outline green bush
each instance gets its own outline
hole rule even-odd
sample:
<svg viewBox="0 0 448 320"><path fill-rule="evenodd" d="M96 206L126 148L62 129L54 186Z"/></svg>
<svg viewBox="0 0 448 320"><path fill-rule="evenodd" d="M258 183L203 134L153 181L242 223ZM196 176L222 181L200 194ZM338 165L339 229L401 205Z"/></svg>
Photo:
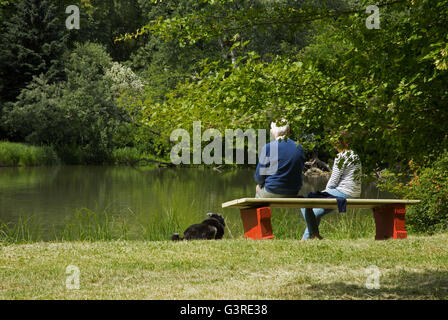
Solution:
<svg viewBox="0 0 448 320"><path fill-rule="evenodd" d="M33 146L21 143L0 142L0 166L28 166L51 165L58 164L60 161L56 153L51 147L47 146Z"/></svg>
<svg viewBox="0 0 448 320"><path fill-rule="evenodd" d="M65 58L67 80L55 83L50 83L45 75L35 77L19 95L16 102L6 104L0 122L3 130L16 140L23 141L35 145L52 145L64 162L72 164L98 164L106 162L111 159L114 145L113 138L117 128L125 121L126 112L116 106L110 88L112 82L103 75L110 67L112 62L106 51L99 45L91 43L84 43L76 46Z"/></svg>
<svg viewBox="0 0 448 320"><path fill-rule="evenodd" d="M448 152L445 152L442 156L429 167L415 170L414 176L408 184L406 190L406 194L408 198L417 199L422 200L421 204L414 206L410 206L407 212L407 221L409 225L414 231L432 233L448 229Z"/></svg>
<svg viewBox="0 0 448 320"><path fill-rule="evenodd" d="M113 154L113 162L116 164L128 164L136 161L142 158L142 154L138 149L130 147L126 147L122 148L114 149Z"/></svg>
<svg viewBox="0 0 448 320"><path fill-rule="evenodd" d="M0 166L17 166L20 160L19 152L18 147L14 144L9 143L5 142L1 142L3 143L0 143Z"/></svg>
<svg viewBox="0 0 448 320"><path fill-rule="evenodd" d="M411 180L405 183L402 178L403 174L394 174L388 171L384 172L382 181L378 185L381 189L390 191L406 199L416 199L421 200L420 204L407 207L406 219L408 230L418 233L431 233L448 230L448 151L441 154L438 160L426 167L416 167L412 160L409 164L413 174Z"/></svg>

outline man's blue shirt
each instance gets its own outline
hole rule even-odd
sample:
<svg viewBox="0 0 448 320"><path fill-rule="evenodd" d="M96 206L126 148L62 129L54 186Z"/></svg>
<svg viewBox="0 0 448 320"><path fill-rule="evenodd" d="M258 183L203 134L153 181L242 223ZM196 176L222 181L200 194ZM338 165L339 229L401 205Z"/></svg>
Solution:
<svg viewBox="0 0 448 320"><path fill-rule="evenodd" d="M279 138L279 140L268 143L262 149L254 177L256 183L264 187L268 192L285 195L297 195L302 185L302 175L305 159L304 151L301 146L296 144L296 142L290 139L284 140ZM275 173L268 175L264 175L260 174L260 168L267 168L276 161L270 155L273 144L276 144L278 148L278 167ZM263 158L265 154L267 158Z"/></svg>

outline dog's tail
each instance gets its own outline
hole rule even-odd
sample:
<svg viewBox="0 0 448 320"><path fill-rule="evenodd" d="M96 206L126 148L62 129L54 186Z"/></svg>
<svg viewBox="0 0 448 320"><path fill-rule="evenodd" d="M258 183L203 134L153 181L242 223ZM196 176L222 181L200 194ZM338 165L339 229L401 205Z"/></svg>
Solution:
<svg viewBox="0 0 448 320"><path fill-rule="evenodd" d="M180 241L185 240L179 236L179 233L174 233L171 238L172 241Z"/></svg>

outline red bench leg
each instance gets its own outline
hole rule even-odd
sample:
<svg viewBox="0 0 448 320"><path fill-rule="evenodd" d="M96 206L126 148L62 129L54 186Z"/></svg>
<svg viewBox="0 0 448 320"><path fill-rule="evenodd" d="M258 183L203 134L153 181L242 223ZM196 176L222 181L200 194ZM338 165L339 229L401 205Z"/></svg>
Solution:
<svg viewBox="0 0 448 320"><path fill-rule="evenodd" d="M241 209L240 211L244 229L244 234L245 238L258 239L271 239L275 237L272 232L271 219L271 210L268 206L259 208Z"/></svg>
<svg viewBox="0 0 448 320"><path fill-rule="evenodd" d="M407 233L405 229L405 216L406 210L405 205L387 205L379 207L373 209L376 227L376 233L375 240L382 240L391 238L396 239L403 239L407 238Z"/></svg>

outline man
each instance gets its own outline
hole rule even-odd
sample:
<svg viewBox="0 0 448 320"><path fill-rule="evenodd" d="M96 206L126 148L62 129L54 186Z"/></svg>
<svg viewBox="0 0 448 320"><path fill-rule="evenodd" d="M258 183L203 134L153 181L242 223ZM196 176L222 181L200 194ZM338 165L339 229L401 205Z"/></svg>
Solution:
<svg viewBox="0 0 448 320"><path fill-rule="evenodd" d="M362 169L359 157L353 150L349 150L348 144L345 138L347 132L343 131L340 134L340 138L334 141L334 146L338 153L334 161L332 173L324 191L331 197L337 197L346 199L353 198L359 198L361 194L361 179ZM302 240L306 240L315 238L322 239L319 233L319 225L322 217L333 211L332 209L314 208L315 209L308 208L306 209L302 208L301 211L306 221L307 227L302 237Z"/></svg>
<svg viewBox="0 0 448 320"><path fill-rule="evenodd" d="M270 132L276 140L267 144L263 147L254 177L257 184L256 189L256 198L296 197L302 185L302 173L304 166L305 159L304 152L301 146L291 139L287 139L290 129L288 124L278 127L273 121Z"/></svg>

